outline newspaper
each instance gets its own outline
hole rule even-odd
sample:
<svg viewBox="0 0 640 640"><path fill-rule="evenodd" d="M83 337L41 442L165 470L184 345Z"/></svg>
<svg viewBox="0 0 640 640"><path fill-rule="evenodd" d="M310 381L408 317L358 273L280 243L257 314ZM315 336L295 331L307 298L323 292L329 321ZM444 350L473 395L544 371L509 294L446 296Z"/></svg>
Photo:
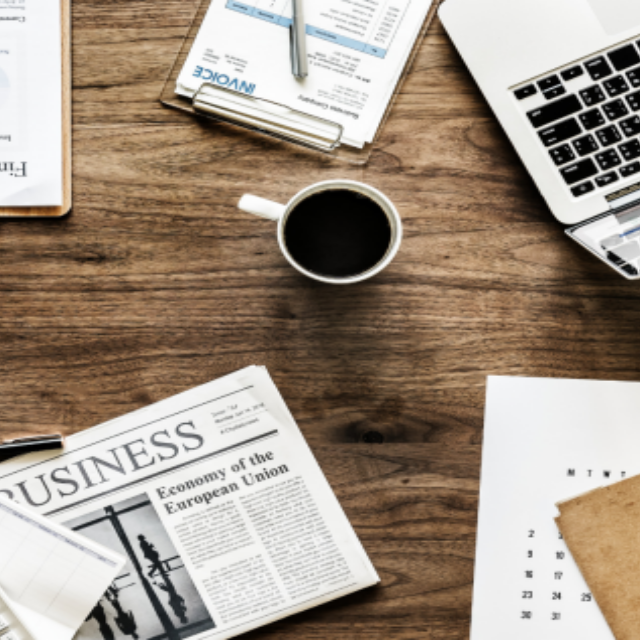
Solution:
<svg viewBox="0 0 640 640"><path fill-rule="evenodd" d="M380 582L374 569L266 369L253 366L69 438L65 452L60 455L33 454L0 465L0 494L26 505L128 558L126 565L78 632L77 639L149 640L165 638L169 640L229 638Z"/></svg>

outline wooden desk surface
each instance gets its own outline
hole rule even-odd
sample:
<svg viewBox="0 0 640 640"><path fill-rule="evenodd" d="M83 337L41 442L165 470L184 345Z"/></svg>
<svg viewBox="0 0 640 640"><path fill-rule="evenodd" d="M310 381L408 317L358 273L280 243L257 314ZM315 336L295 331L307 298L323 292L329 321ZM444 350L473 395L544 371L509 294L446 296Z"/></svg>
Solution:
<svg viewBox="0 0 640 640"><path fill-rule="evenodd" d="M58 221L0 221L0 436L60 429L70 434L250 364L267 364L380 573L383 585L249 634L251 638L406 640L468 639L486 375L496 374L640 380L640 285L627 282L564 237L437 21L428 35L399 103L367 168L356 168L214 127L162 107L156 100L194 8L194 0L74 0L74 211ZM397 205L405 221L406 238L396 262L373 281L349 289L321 286L297 276L277 250L274 225L238 212L235 204L245 191L283 201L311 182L335 177L363 180L385 191Z"/></svg>

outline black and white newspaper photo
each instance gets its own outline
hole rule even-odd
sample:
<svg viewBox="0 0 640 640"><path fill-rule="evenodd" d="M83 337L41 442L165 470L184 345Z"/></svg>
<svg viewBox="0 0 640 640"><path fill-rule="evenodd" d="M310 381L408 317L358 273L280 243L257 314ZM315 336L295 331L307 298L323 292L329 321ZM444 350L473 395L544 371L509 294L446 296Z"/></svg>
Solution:
<svg viewBox="0 0 640 640"><path fill-rule="evenodd" d="M156 638L190 638L215 627L206 607L189 575L181 558L171 541L147 494L140 494L63 524L67 527L119 552L127 558L127 564L87 619L76 636L76 640L125 640L129 638L144 640Z"/></svg>
<svg viewBox="0 0 640 640"><path fill-rule="evenodd" d="M251 367L70 437L64 452L52 455L41 453L19 458L0 467L0 494L31 508L127 558L125 566L83 624L77 638L112 640L196 640L229 638L380 582L379 578L267 370L261 367Z"/></svg>

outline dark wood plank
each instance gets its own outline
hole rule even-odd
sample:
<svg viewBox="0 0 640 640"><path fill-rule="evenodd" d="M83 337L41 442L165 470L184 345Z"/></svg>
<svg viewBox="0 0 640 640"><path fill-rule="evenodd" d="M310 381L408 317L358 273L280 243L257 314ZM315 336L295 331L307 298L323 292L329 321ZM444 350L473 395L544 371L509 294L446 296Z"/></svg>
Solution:
<svg viewBox="0 0 640 640"><path fill-rule="evenodd" d="M190 0L81 0L74 2L74 212L61 221L0 221L0 435L6 436L60 429L70 434L250 364L267 364L383 578L383 585L251 634L252 638L448 640L468 638L478 478L486 375L495 374L638 380L640 291L566 240L438 22L430 32L368 166L352 166L199 121L161 106L157 99L196 4ZM397 204L405 223L405 241L396 261L378 278L353 288L325 287L297 276L278 252L273 224L237 212L236 201L247 191L284 202L309 182L340 177L366 181L386 192Z"/></svg>

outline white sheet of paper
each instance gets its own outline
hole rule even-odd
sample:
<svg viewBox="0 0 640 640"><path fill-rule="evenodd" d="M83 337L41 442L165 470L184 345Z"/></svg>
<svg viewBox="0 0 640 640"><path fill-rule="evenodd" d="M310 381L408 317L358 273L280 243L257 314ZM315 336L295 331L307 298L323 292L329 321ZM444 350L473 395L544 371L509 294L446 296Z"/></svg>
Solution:
<svg viewBox="0 0 640 640"><path fill-rule="evenodd" d="M71 640L85 619L124 566L123 557L5 498L0 495L0 595L35 640Z"/></svg>
<svg viewBox="0 0 640 640"><path fill-rule="evenodd" d="M291 73L290 50L288 26L291 20L291 0L213 0L178 80L176 91L190 98L204 82L209 82L286 106L340 124L344 127L343 141L359 148L372 141L418 34L433 0L371 0L362 6L349 0L306 0L305 5L309 59L309 76L303 81L296 80Z"/></svg>
<svg viewBox="0 0 640 640"><path fill-rule="evenodd" d="M613 640L613 636L557 529L553 518L559 514L555 504L590 490L640 473L640 387L639 383L490 377L488 381L471 636L471 640Z"/></svg>
<svg viewBox="0 0 640 640"><path fill-rule="evenodd" d="M58 206L62 204L62 167L63 157L62 148L61 7L60 0L0 0L0 207L29 206Z"/></svg>

